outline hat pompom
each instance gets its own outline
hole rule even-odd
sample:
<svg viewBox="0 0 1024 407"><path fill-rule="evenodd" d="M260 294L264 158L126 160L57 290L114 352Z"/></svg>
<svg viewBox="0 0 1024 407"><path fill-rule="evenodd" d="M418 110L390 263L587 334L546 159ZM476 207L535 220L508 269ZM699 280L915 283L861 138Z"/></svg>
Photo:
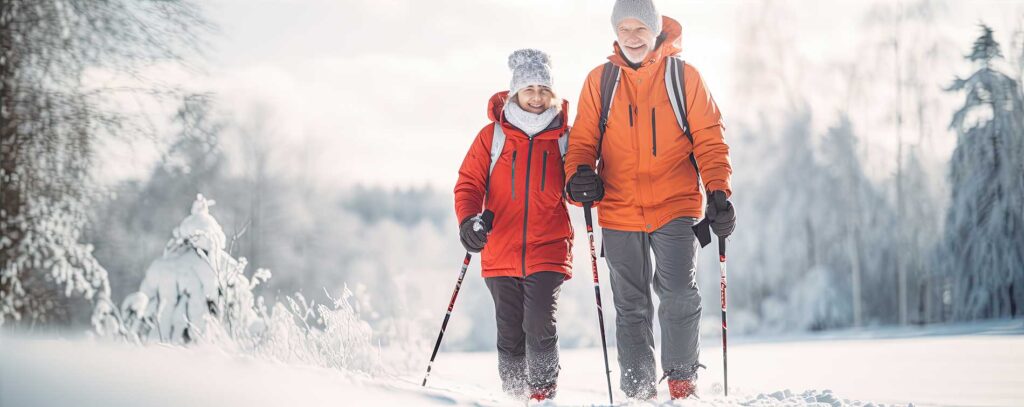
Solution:
<svg viewBox="0 0 1024 407"><path fill-rule="evenodd" d="M529 64L538 64L550 67L550 59L548 55L542 51L535 49L521 49L515 51L509 56L508 63L509 68L514 71L517 67Z"/></svg>

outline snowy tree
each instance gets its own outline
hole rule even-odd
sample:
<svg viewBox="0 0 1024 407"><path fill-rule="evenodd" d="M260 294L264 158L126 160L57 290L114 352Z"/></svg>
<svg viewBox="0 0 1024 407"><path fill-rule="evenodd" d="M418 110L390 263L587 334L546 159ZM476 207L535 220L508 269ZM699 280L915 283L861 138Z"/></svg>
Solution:
<svg viewBox="0 0 1024 407"><path fill-rule="evenodd" d="M957 78L947 90L965 93L964 105L956 111L950 125L958 134L957 145L950 162L951 204L947 216L943 263L951 290L953 318L960 319L990 318L1023 314L1021 308L1024 303L1024 187L1024 103L1018 81L994 68L994 64L1002 54L990 28L982 25L982 33L966 58L978 66L978 70L965 79Z"/></svg>
<svg viewBox="0 0 1024 407"><path fill-rule="evenodd" d="M865 208L874 206L859 197L869 191L855 153L851 125L845 119L822 139L824 148L820 155L815 146L816 136L810 128L810 113L804 109L790 114L790 122L783 128L777 148L778 159L764 182L751 195L757 196L751 205L761 209L761 227L750 230L751 238L758 271L747 278L750 293L739 291L736 295L749 301L757 301L755 310L765 328L776 329L819 330L849 325L855 318L853 311L857 277L850 274L870 267L861 257L871 250L857 245L860 240L871 240L860 235L859 225L867 218Z"/></svg>
<svg viewBox="0 0 1024 407"><path fill-rule="evenodd" d="M165 155L154 176L162 181L176 181L189 191L183 196L193 196L201 191L210 189L221 173L224 162L224 155L221 143L222 134L229 121L215 110L215 102L210 96L201 94L185 95L172 120L178 128L177 136Z"/></svg>
<svg viewBox="0 0 1024 407"><path fill-rule="evenodd" d="M1024 82L1024 15L1019 20L1016 28L1013 33L1009 49L1010 49L1009 58L1011 63L1010 68L1014 75L1014 79L1018 81L1018 83Z"/></svg>
<svg viewBox="0 0 1024 407"><path fill-rule="evenodd" d="M142 272L152 260L152 254L163 247L167 239L167 234L187 212L190 203L197 193L204 191L215 191L228 197L243 187L232 188L225 175L226 159L221 143L228 120L215 109L215 100L206 95L189 94L184 97L172 118L173 131L168 148L145 182L129 180L110 187L113 196L97 205L94 210L92 223L104 227L89 228L85 238L95 244L95 256L108 270L113 298L123 297L141 282ZM239 232L230 221L226 232L233 236ZM233 212L222 208L220 212L222 221L226 212Z"/></svg>
<svg viewBox="0 0 1024 407"><path fill-rule="evenodd" d="M849 304L839 315L843 316L842 322L852 321L855 326L861 326L869 313L880 314L875 310L865 307L875 304L878 292L877 281L879 275L884 275L885 265L880 263L879 249L884 245L886 232L871 225L888 224L888 218L891 214L881 192L869 181L857 152L857 140L852 123L847 115L840 115L838 122L828 130L822 144L823 174L826 178L823 184L830 185L835 193L818 195L818 204L823 208L824 218L818 220L817 224L822 233L820 237L824 253L823 263L832 270L832 284L845 288L839 297L824 300L834 307L843 307ZM874 293L874 297L868 297L864 293ZM826 227L833 222L837 228Z"/></svg>
<svg viewBox="0 0 1024 407"><path fill-rule="evenodd" d="M905 265L908 278L909 320L913 323L926 323L939 321L941 279L931 261L935 246L941 241L940 233L941 227L942 207L933 203L944 201L934 185L937 178L927 170L920 156L920 149L915 146L910 149L907 154L905 167L902 174L903 190L908 197L908 204L897 221L903 224L906 238L898 248L906 259Z"/></svg>
<svg viewBox="0 0 1024 407"><path fill-rule="evenodd" d="M198 194L188 215L174 229L161 256L149 265L138 291L127 296L117 313L112 306L98 307L93 322L100 333L109 333L109 326L122 327L123 333L132 338L155 340L167 342L187 343L206 333L207 322L212 318L222 323L232 337L262 326L256 300L251 290L271 277L268 270L260 269L250 278L243 274L248 262L243 258L235 259L226 252L226 237L219 223L210 213L210 207L216 203Z"/></svg>
<svg viewBox="0 0 1024 407"><path fill-rule="evenodd" d="M858 55L857 64L869 66L863 74L872 79L874 90L859 110L879 106L876 126L892 131L895 151L884 160L895 167L891 179L885 183L896 214L892 227L893 247L897 248L893 262L895 276L897 313L901 326L911 322L914 284L920 277L925 251L920 250L920 240L916 234L924 225L916 222L918 208L910 207L921 198L921 191L909 189L911 182L916 186L927 184L927 180L910 180L909 176L931 176L928 171L911 173L921 168L909 168L908 150L932 147L933 123L944 121L944 111L940 110L941 88L934 84L939 82L940 67L948 66L948 62L956 58L949 50L953 48L937 20L948 14L948 4L942 1L930 0L917 0L908 2L879 2L872 5L867 12L864 27L869 44L868 55ZM908 130L917 134L915 138L907 137ZM929 224L936 221L927 218Z"/></svg>
<svg viewBox="0 0 1024 407"><path fill-rule="evenodd" d="M88 69L117 72L140 78L139 68L156 61L180 58L196 41L196 36L205 26L196 7L187 0L161 1L129 1L61 0L31 1L12 0L0 2L0 196L0 322L26 319L32 323L69 319L67 300L74 295L90 299L109 295L107 272L92 256L92 246L80 242L89 207L98 199L98 188L91 175L98 136L137 133L125 116L104 106L104 98L125 89L88 88L82 83ZM138 94L152 94L154 87L126 90Z"/></svg>

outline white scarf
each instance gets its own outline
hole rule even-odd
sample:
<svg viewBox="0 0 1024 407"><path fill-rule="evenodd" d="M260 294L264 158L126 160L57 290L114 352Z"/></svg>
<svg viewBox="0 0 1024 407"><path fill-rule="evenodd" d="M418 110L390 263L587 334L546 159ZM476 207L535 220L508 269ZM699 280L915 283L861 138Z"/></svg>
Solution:
<svg viewBox="0 0 1024 407"><path fill-rule="evenodd" d="M539 114L532 113L524 110L516 102L509 100L505 105L504 112L507 120L516 127L524 132L531 138L537 134L547 129L551 123L559 113L558 109L554 106Z"/></svg>

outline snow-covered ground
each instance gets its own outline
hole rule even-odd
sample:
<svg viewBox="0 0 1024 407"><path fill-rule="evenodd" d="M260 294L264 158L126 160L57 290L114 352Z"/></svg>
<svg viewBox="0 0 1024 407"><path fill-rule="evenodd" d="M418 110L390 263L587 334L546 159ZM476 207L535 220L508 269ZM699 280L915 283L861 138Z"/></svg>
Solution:
<svg viewBox="0 0 1024 407"><path fill-rule="evenodd" d="M370 377L333 370L284 364L226 353L214 347L184 348L158 345L143 347L81 341L0 337L0 405L7 407L32 406L215 406L468 405L505 405L514 403L501 397L493 353L439 353L427 390L418 386L423 372L413 371L397 376ZM702 374L698 389L702 398L676 404L692 406L725 405L768 406L913 404L917 406L1022 406L1024 397L1024 321L1015 320L964 329L867 331L769 340L739 340L729 348L730 397L721 395L721 344L704 342L702 359L709 367ZM564 350L558 405L599 405L607 402L600 349ZM667 399L667 391L662 384L661 401ZM621 393L616 392L616 402L624 401Z"/></svg>

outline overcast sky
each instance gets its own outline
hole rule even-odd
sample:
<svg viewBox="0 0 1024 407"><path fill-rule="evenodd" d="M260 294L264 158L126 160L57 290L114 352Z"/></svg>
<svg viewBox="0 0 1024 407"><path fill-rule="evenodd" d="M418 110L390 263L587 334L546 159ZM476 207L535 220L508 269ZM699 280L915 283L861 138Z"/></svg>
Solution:
<svg viewBox="0 0 1024 407"><path fill-rule="evenodd" d="M515 1L447 0L217 0L203 3L210 18L221 28L213 38L201 73L168 72L164 76L196 90L212 90L237 120L251 121L256 114L271 126L277 161L283 171L301 167L334 182L452 187L459 164L472 138L487 122L485 106L491 94L508 88L507 54L520 47L540 48L552 55L556 90L570 102L572 115L585 73L605 60L614 39L609 18L613 0L519 0ZM700 69L726 118L743 116L745 90L737 88L736 65L739 20L765 4L752 1L658 1L660 10L683 23L683 58ZM793 35L793 51L816 61L852 58L861 42L867 1L807 1L777 2L793 15L784 23ZM956 41L960 53L966 52L980 20L1007 31L1020 19L1021 2L1004 1L950 2L950 20L940 29ZM157 150L136 145L130 150L112 150L112 160L103 160L103 174L115 179L146 174ZM949 73L965 73L965 66L949 66Z"/></svg>

